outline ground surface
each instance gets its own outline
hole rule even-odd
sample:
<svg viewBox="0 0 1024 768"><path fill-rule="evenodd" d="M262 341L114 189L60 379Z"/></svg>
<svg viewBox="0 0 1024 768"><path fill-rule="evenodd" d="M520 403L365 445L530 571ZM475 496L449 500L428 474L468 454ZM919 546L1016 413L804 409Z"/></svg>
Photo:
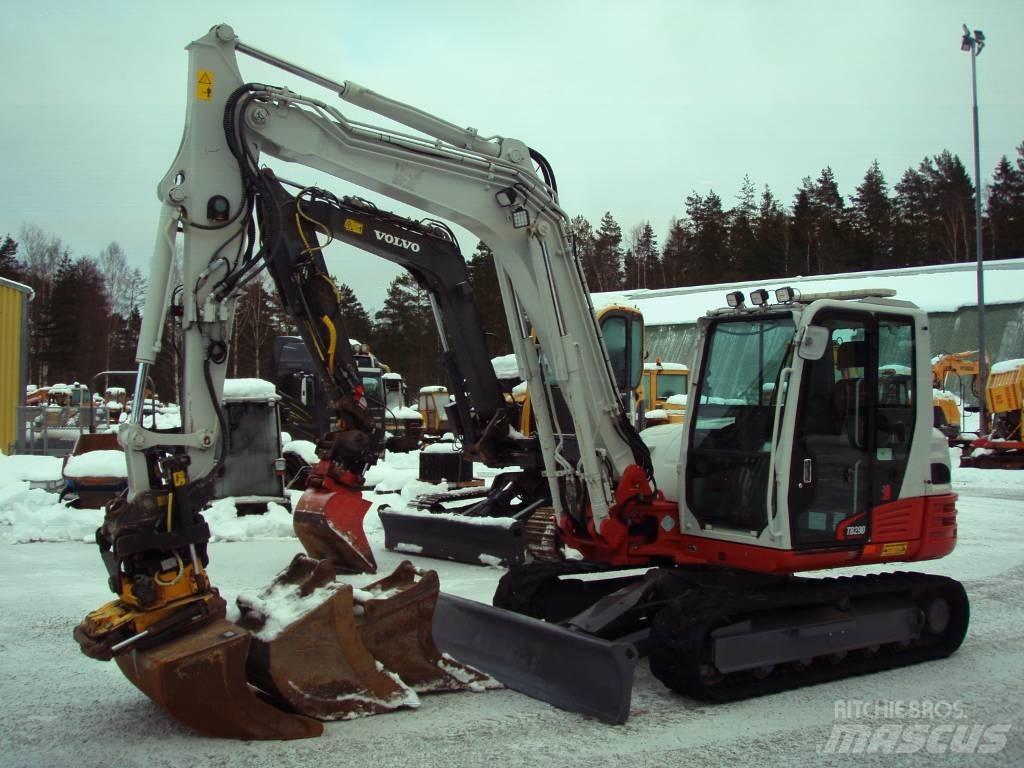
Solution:
<svg viewBox="0 0 1024 768"><path fill-rule="evenodd" d="M96 547L73 541L0 545L0 766L211 766L255 768L290 765L372 766L509 766L814 765L1023 765L1024 759L1024 475L975 471L957 473L955 480L960 496L960 545L949 558L917 567L963 580L972 601L972 624L963 649L947 660L728 705L708 705L672 694L661 686L642 662L636 675L630 720L623 726L608 726L552 707L508 690L423 697L421 709L327 725L321 738L295 742L234 742L198 737L175 722L129 684L114 665L82 657L70 633L85 613L110 599ZM262 587L298 548L294 539L212 543L211 576L227 597ZM881 742L868 754L836 754L834 726L852 724L873 729L923 727L921 746L912 754L895 754ZM503 570L421 560L421 565L438 568L445 591L487 601ZM384 573L401 558L383 550L379 526L371 510L367 527ZM18 531L16 515L0 513L0 533ZM959 732L972 754L953 754L951 743ZM875 718L850 719L849 714L864 706L874 706ZM911 718L911 705L931 709L931 718ZM971 727L983 740L970 747ZM81 538L76 528L67 538Z"/></svg>

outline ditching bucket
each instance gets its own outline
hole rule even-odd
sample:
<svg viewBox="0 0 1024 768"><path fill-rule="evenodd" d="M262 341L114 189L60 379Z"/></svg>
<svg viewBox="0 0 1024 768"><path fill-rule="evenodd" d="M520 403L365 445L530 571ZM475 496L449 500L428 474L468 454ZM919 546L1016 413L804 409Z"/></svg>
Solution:
<svg viewBox="0 0 1024 768"><path fill-rule="evenodd" d="M250 650L251 634L241 627L222 618L160 645L146 650L135 650L115 658L123 673L133 684L173 717L202 734L213 737L250 740L307 738L321 735L323 727L317 720L284 712L263 701L246 681L246 660Z"/></svg>
<svg viewBox="0 0 1024 768"><path fill-rule="evenodd" d="M410 561L403 561L391 575L360 590L357 598L363 610L356 620L362 642L371 654L389 670L395 673L415 691L422 693L443 691L480 690L497 685L491 678L441 653L433 641L433 618L440 590L437 572L417 570Z"/></svg>
<svg viewBox="0 0 1024 768"><path fill-rule="evenodd" d="M351 585L334 584L334 570L329 560L316 561L299 554L255 602L239 597L238 604L244 615L239 624L253 633L254 639L248 662L248 672L252 681L299 713L323 720L340 720L388 712L403 706L418 706L418 698L401 680L381 667L362 642L355 620ZM270 624L276 619L264 613L259 603L270 604L282 598L296 604L304 597L318 605L279 630Z"/></svg>
<svg viewBox="0 0 1024 768"><path fill-rule="evenodd" d="M338 571L353 573L376 573L377 566L363 528L363 519L371 503L363 498L357 490L325 478L321 487L308 487L296 506L293 515L293 529L309 556L316 559L330 560Z"/></svg>

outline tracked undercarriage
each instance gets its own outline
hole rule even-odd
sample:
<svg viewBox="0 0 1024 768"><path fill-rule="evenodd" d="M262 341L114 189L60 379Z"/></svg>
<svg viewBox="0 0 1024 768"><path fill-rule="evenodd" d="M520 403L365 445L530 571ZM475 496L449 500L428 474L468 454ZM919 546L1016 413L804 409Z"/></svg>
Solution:
<svg viewBox="0 0 1024 768"><path fill-rule="evenodd" d="M774 576L700 566L651 569L643 576L623 575L587 563L534 563L513 569L500 581L494 605L612 641L630 641L649 659L652 671L668 688L698 698L724 702L941 658L955 652L965 636L970 610L961 584L945 577L910 572L851 577L821 578Z"/></svg>

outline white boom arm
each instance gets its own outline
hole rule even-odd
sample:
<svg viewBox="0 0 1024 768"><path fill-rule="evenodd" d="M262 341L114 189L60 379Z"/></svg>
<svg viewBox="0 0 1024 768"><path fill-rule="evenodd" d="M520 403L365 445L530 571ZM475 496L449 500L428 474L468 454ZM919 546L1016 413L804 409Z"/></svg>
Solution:
<svg viewBox="0 0 1024 768"><path fill-rule="evenodd" d="M220 25L189 46L188 115L180 151L158 190L165 212L155 255L138 358L142 369L155 358L166 308L172 249L168 236L176 222L184 231L183 301L184 359L183 435L156 435L133 423L121 435L130 457L130 497L147 485L140 449L153 445L184 444L192 459L192 472L199 476L213 468L218 415L211 391L221 392L235 296L217 294L216 282L239 263L244 233L245 181L227 140L225 111L231 97L243 84L235 59L238 50L334 90L343 98L428 135L430 139L348 121L336 108L285 89L252 84L249 91L255 98L238 98L235 115L254 164L260 153L311 167L463 226L489 245L494 254L515 352L533 393L545 391L545 378L529 330L531 323L542 343L549 375L561 388L574 422L558 430L545 397L534 397L537 426L553 500L559 515L567 513L558 487L587 491L596 527L607 517L615 485L626 466L635 463L633 449L620 430L621 407L581 270L567 234L567 217L557 204L556 194L534 171L529 148L519 140L498 137L482 140L474 129L464 129L350 83L336 83L240 43L230 26ZM564 458L556 437L561 431L576 433L581 458L577 467ZM214 219L218 199L228 201L227 221Z"/></svg>

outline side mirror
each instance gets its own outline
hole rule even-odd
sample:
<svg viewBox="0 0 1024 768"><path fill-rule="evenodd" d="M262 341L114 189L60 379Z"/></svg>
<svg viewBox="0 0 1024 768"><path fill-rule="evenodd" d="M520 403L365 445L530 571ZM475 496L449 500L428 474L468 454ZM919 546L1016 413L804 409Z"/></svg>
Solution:
<svg viewBox="0 0 1024 768"><path fill-rule="evenodd" d="M829 329L819 326L810 325L805 328L798 347L798 354L801 359L812 361L819 360L824 354L831 337L831 333Z"/></svg>

